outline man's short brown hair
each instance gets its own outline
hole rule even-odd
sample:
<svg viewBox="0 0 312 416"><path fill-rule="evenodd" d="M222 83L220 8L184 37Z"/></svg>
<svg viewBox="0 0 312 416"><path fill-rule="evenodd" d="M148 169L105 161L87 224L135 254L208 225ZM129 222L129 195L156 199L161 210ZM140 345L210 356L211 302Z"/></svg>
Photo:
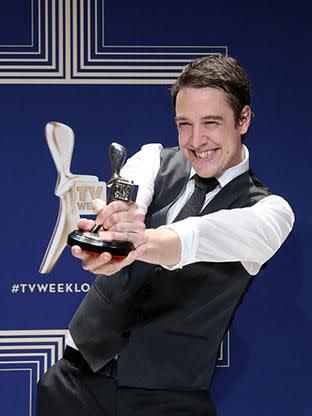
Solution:
<svg viewBox="0 0 312 416"><path fill-rule="evenodd" d="M250 105L251 99L250 82L244 69L236 59L222 55L212 55L197 59L188 64L178 78L171 88L171 92L174 108L175 109L177 95L180 90L185 87L198 88L202 88L209 87L216 88L224 92L228 103L231 107L234 113L235 122L238 124L242 116L242 111L245 105Z"/></svg>

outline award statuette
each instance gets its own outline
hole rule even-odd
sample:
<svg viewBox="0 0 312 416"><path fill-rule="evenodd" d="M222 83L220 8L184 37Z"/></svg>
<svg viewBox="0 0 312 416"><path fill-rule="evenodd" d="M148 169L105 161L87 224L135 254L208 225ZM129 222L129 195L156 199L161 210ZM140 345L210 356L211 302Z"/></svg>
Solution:
<svg viewBox="0 0 312 416"><path fill-rule="evenodd" d="M95 254L100 254L103 252L109 252L115 257L124 257L135 248L132 243L128 241L118 241L120 240L106 241L101 239L98 233L103 224L95 224L90 232L83 232L79 230L75 230L68 235L67 243L71 246L77 245L81 247L82 250ZM125 162L126 156L126 149L121 145L117 143L112 143L110 146L110 156L113 174L112 177L108 183L109 191L107 200L107 204L116 200L120 200L130 204L134 202L136 197L137 189L138 188L133 182L123 178L120 175L120 171Z"/></svg>
<svg viewBox="0 0 312 416"><path fill-rule="evenodd" d="M81 215L87 215L94 214L92 207L92 200L97 198L106 199L106 183L101 181L95 176L73 173L71 170L71 163L74 149L75 139L74 131L68 126L60 122L50 121L45 125L45 135L48 146L57 171L57 181L54 193L59 199L59 210L57 220L52 234L39 269L40 273L45 274L50 273L60 257L67 244L67 236L76 226Z"/></svg>

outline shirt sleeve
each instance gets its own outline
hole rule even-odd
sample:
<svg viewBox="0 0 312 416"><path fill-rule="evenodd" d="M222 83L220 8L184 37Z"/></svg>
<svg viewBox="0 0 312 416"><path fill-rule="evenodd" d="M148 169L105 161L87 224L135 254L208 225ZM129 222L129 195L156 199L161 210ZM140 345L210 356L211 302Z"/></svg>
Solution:
<svg viewBox="0 0 312 416"><path fill-rule="evenodd" d="M129 180L132 180L139 187L136 202L141 212L145 214L152 200L154 192L154 182L160 167L160 153L163 147L159 142L143 145L139 152L138 152L128 159L121 171L121 176Z"/></svg>
<svg viewBox="0 0 312 416"><path fill-rule="evenodd" d="M269 260L280 247L292 229L294 221L294 214L290 206L281 196L271 195L264 198L251 207L223 210L200 217L190 217L185 220L163 226L174 230L181 240L182 250L180 262L172 267L165 267L170 270L180 268L188 264L202 261L213 262L227 262L240 261L250 275L254 275L258 273L262 264Z"/></svg>

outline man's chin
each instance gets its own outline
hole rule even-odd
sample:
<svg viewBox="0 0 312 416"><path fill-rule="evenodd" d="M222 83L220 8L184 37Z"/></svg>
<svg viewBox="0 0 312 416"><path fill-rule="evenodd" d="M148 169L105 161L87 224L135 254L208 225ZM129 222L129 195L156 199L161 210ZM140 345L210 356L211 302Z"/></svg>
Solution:
<svg viewBox="0 0 312 416"><path fill-rule="evenodd" d="M215 169L211 169L199 168L195 166L193 166L193 167L197 174L198 175L203 178L217 177L217 173Z"/></svg>
<svg viewBox="0 0 312 416"><path fill-rule="evenodd" d="M211 163L213 162L207 160L203 160L193 159L191 162L194 169L199 176L208 178L209 177L215 177L217 174L218 170L214 163Z"/></svg>
<svg viewBox="0 0 312 416"><path fill-rule="evenodd" d="M215 177L217 174L218 169L215 167L212 160L202 159L199 158L194 155L193 152L182 149L181 149L183 153L185 158L190 161L191 164L194 169L199 176L204 178Z"/></svg>

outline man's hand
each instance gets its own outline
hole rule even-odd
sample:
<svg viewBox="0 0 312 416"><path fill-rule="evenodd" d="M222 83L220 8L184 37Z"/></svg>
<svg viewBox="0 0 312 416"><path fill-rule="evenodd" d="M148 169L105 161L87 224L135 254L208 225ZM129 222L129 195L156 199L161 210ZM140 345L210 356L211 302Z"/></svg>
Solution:
<svg viewBox="0 0 312 416"><path fill-rule="evenodd" d="M124 240L132 242L135 248L128 256L121 260L114 260L110 253L105 252L99 255L91 254L85 252L78 246L72 246L72 255L82 260L82 268L96 274L112 275L126 266L132 263L143 254L146 248L147 238L145 234L144 214L139 211L136 204L129 205L121 201L115 201L106 206L104 202L100 200L93 200L93 206L97 216L95 223L103 225L98 235L105 241L120 240ZM79 229L83 231L90 231L94 224L92 220L83 219L78 222Z"/></svg>

